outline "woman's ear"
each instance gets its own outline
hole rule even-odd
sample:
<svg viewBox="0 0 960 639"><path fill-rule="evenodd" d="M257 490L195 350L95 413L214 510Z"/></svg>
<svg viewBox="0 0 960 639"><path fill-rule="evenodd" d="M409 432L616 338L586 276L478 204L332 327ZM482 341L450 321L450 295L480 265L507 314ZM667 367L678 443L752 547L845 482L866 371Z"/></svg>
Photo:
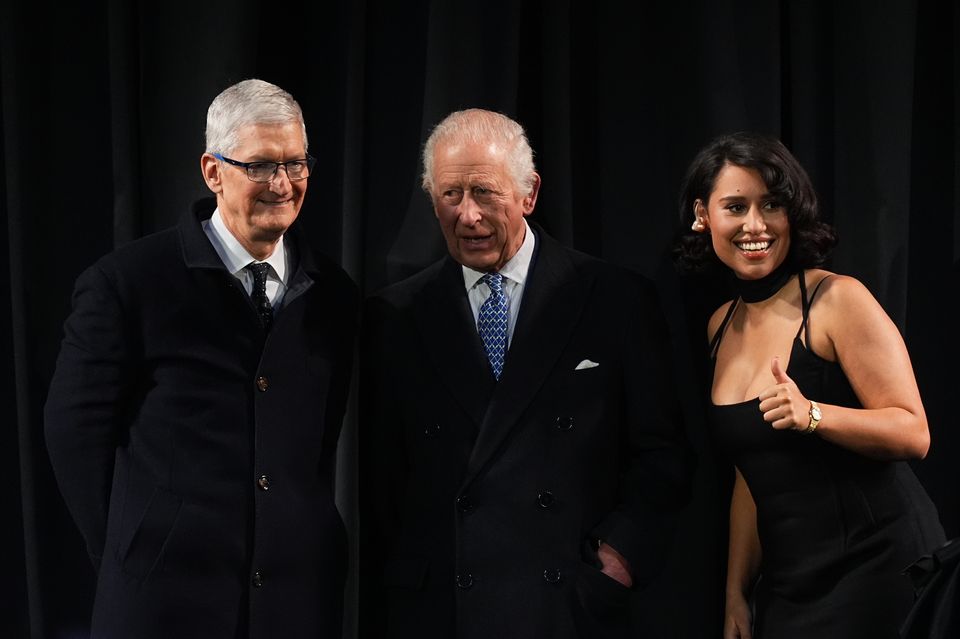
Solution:
<svg viewBox="0 0 960 639"><path fill-rule="evenodd" d="M691 226L691 229L696 232L704 232L708 230L709 222L702 200L697 199L694 204L694 220Z"/></svg>

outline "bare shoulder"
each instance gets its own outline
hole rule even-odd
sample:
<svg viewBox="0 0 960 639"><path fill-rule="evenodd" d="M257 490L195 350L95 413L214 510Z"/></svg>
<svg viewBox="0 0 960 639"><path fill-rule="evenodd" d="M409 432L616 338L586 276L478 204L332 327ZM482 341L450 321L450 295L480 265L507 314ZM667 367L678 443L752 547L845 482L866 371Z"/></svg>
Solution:
<svg viewBox="0 0 960 639"><path fill-rule="evenodd" d="M810 287L812 291L822 281L810 311L815 325L819 324L833 337L858 335L862 337L880 328L886 329L894 326L886 312L866 286L856 278L815 269L809 273Z"/></svg>
<svg viewBox="0 0 960 639"><path fill-rule="evenodd" d="M869 290L857 279L853 277L834 273L820 269L815 269L808 272L808 289L817 291L814 307L821 312L838 313L843 314L869 308L879 308L879 304Z"/></svg>

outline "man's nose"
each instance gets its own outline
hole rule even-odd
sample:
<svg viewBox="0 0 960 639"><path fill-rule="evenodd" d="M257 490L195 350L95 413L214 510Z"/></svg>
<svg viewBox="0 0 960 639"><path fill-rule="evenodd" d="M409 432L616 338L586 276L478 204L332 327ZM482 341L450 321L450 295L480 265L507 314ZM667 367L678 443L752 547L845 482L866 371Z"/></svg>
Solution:
<svg viewBox="0 0 960 639"><path fill-rule="evenodd" d="M289 190L291 182L287 173L287 169L285 165L282 164L278 166L276 171L269 182L271 190L278 192L284 192Z"/></svg>
<svg viewBox="0 0 960 639"><path fill-rule="evenodd" d="M480 206L478 204L469 193L465 193L458 207L458 214L459 222L463 225L469 227L475 226L482 218Z"/></svg>

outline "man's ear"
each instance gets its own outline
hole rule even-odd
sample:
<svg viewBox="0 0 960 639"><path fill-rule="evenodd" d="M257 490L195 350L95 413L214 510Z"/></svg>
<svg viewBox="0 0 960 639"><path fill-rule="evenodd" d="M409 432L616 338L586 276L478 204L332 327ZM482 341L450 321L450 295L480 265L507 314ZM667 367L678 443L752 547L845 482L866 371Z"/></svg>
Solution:
<svg viewBox="0 0 960 639"><path fill-rule="evenodd" d="M221 164L214 156L209 153L204 153L200 159L201 171L205 182L210 190L214 193L218 194L222 192L222 183Z"/></svg>
<svg viewBox="0 0 960 639"><path fill-rule="evenodd" d="M541 183L541 178L535 171L533 174L533 183L529 192L521 201L523 214L525 216L531 215L535 207L539 190Z"/></svg>

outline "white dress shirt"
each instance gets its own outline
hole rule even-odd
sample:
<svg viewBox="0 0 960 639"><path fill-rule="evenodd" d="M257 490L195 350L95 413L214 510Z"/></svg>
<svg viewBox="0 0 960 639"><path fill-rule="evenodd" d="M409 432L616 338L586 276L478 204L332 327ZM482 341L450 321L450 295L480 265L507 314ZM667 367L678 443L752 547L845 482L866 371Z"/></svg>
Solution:
<svg viewBox="0 0 960 639"><path fill-rule="evenodd" d="M511 342L518 315L524 289L535 247L535 235L524 219L525 231L524 241L517 252L499 271L503 278L503 291L508 300L508 349ZM490 289L481 279L485 273L470 268L466 266L462 266L464 282L475 323L478 319L480 307L490 294Z"/></svg>
<svg viewBox="0 0 960 639"><path fill-rule="evenodd" d="M227 228L218 209L216 209L210 219L202 222L203 229L226 268L232 275L238 278L248 295L253 291L253 274L245 268L248 264L261 262L252 256L247 251ZM287 257L282 236L271 255L263 262L271 266L266 283L266 294L275 310L283 297L288 285L287 276L288 270Z"/></svg>

